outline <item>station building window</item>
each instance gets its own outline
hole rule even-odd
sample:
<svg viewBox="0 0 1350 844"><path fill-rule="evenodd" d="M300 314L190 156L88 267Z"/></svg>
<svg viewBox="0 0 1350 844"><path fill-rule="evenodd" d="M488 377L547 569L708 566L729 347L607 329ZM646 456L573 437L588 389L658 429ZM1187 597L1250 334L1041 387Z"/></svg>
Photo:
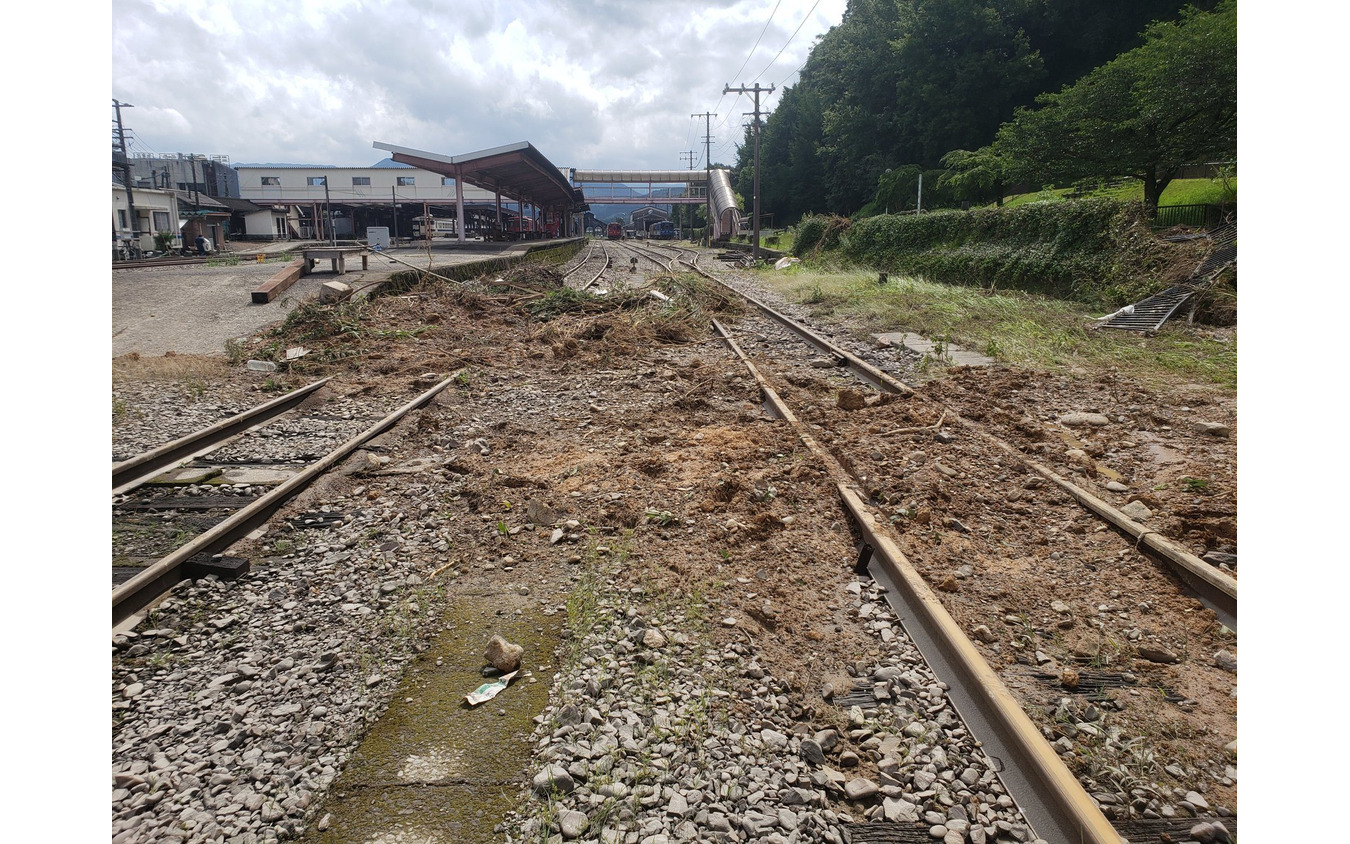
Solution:
<svg viewBox="0 0 1350 844"><path fill-rule="evenodd" d="M325 186L327 183L327 176L312 176L307 178L307 184L310 186Z"/></svg>
<svg viewBox="0 0 1350 844"><path fill-rule="evenodd" d="M455 183L455 179L452 177L442 177L441 182L442 186L454 187Z"/></svg>
<svg viewBox="0 0 1350 844"><path fill-rule="evenodd" d="M272 176L261 176L261 186L281 186L280 177Z"/></svg>
<svg viewBox="0 0 1350 844"><path fill-rule="evenodd" d="M352 186L371 186L371 181L370 177L352 177Z"/></svg>
<svg viewBox="0 0 1350 844"><path fill-rule="evenodd" d="M395 178L397 186L415 186L415 177L409 176L400 176Z"/></svg>

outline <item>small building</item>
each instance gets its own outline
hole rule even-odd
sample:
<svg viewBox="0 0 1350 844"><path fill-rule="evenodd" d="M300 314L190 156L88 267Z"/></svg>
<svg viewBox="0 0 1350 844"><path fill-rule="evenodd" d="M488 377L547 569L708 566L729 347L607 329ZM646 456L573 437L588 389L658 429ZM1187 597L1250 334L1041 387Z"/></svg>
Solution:
<svg viewBox="0 0 1350 844"><path fill-rule="evenodd" d="M149 188L131 188L131 202L135 208L136 221L131 220L128 205L128 194L126 186L113 182L112 187L112 228L114 253L120 248L133 247L143 252L156 251L155 233L169 234L172 238L172 249L181 248L182 242L179 236L180 216L178 196L174 191Z"/></svg>
<svg viewBox="0 0 1350 844"><path fill-rule="evenodd" d="M199 235L204 236L210 243L213 250L222 250L228 239L228 226L232 213L231 209L218 200L204 194L188 191L176 191L180 213L180 228L183 244L190 247Z"/></svg>
<svg viewBox="0 0 1350 844"><path fill-rule="evenodd" d="M636 232L638 237L644 237L648 228L655 223L669 220L670 216L669 212L650 205L638 209L630 213L630 227Z"/></svg>

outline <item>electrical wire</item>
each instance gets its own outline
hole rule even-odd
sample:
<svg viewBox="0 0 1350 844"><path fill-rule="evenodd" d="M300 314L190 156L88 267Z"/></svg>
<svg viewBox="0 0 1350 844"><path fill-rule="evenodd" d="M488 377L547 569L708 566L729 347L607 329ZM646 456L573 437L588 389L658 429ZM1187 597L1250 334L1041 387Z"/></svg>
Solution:
<svg viewBox="0 0 1350 844"><path fill-rule="evenodd" d="M782 0L777 0L776 4L751 50L740 68L732 77L733 80L737 79L744 70L760 43L764 35L781 5ZM727 92L724 90L722 96L711 111L718 114ZM743 94L738 92L737 97L731 105L728 114L734 110ZM724 117L715 128L720 128L725 125L728 118Z"/></svg>
<svg viewBox="0 0 1350 844"><path fill-rule="evenodd" d="M775 56L773 60L760 71L752 81L753 82L758 81L765 72L774 65L778 59L799 33L804 25L810 18L819 4L820 0L816 1L808 12L792 35Z"/></svg>
<svg viewBox="0 0 1350 844"><path fill-rule="evenodd" d="M742 66L733 76L733 80L738 78L747 65L755 50L761 41L764 34L771 23L773 18L781 4L781 0L778 0L765 25Z"/></svg>

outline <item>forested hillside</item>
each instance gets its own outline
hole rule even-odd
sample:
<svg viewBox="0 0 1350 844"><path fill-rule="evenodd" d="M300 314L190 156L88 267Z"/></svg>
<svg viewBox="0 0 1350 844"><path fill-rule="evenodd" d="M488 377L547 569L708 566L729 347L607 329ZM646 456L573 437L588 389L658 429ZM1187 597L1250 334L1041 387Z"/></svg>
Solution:
<svg viewBox="0 0 1350 844"><path fill-rule="evenodd" d="M1211 10L1216 2L1183 3L1176 0L1137 0L1127 3L1104 3L1099 0L851 0L841 22L817 42L796 83L775 95L776 106L761 131L761 209L788 223L808 212L853 213L876 198L881 181L938 168L946 154L956 150L977 150L990 144L1018 107L1032 107L1041 93L1058 92L1124 52L1140 47L1149 22L1178 20L1185 5ZM736 187L748 199L752 194L753 143L748 129L737 162Z"/></svg>

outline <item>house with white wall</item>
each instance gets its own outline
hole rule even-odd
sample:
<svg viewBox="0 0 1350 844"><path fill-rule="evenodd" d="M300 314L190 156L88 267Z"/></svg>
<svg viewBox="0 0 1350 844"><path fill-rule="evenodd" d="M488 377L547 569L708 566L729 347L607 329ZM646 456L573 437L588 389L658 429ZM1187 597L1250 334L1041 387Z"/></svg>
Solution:
<svg viewBox="0 0 1350 844"><path fill-rule="evenodd" d="M182 246L179 238L180 220L178 197L173 191L148 188L131 188L131 202L134 206L136 218L133 225L128 204L127 188L114 182L112 186L112 223L114 248L133 241L133 231L141 233L135 240L137 247L145 252L156 250L154 233L167 232L174 236L174 250Z"/></svg>

